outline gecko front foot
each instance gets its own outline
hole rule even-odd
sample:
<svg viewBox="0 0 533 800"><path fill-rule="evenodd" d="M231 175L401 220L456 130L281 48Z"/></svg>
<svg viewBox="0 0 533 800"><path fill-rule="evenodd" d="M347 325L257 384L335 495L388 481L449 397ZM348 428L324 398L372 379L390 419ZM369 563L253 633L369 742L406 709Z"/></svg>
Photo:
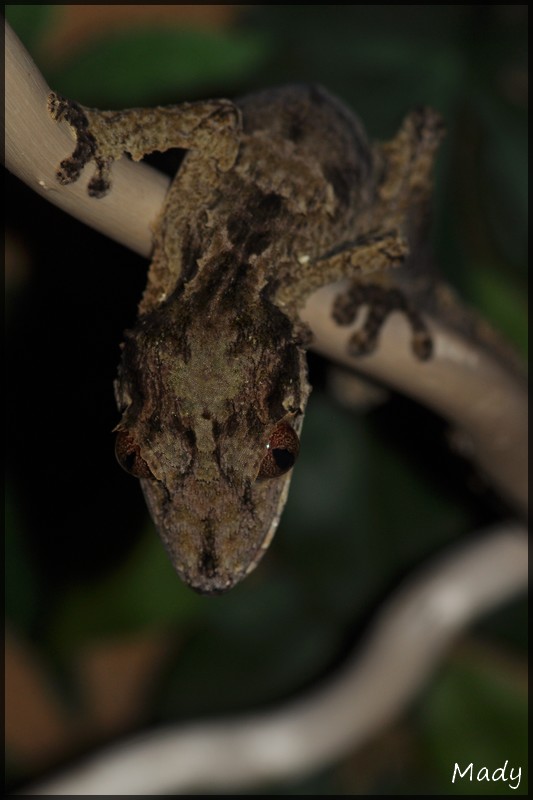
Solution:
<svg viewBox="0 0 533 800"><path fill-rule="evenodd" d="M368 313L362 327L351 336L348 345L350 354L354 356L368 355L376 349L380 332L388 316L394 311L401 311L409 321L412 331L411 347L414 353L419 360L427 360L432 356L433 345L430 333L421 316L409 303L401 291L372 284L359 285L355 284L336 298L332 313L334 320L340 325L349 325L354 322L361 306L368 305Z"/></svg>
<svg viewBox="0 0 533 800"><path fill-rule="evenodd" d="M50 114L55 121L64 120L71 128L76 139L76 146L71 156L61 161L56 176L60 185L66 185L77 181L85 165L91 161L95 162L96 170L88 185L87 190L90 196L98 198L102 197L109 191L110 185L109 174L112 158L104 158L98 154L98 146L95 137L89 130L89 121L83 109L75 102L62 97L55 92L51 92L48 97L48 106Z"/></svg>

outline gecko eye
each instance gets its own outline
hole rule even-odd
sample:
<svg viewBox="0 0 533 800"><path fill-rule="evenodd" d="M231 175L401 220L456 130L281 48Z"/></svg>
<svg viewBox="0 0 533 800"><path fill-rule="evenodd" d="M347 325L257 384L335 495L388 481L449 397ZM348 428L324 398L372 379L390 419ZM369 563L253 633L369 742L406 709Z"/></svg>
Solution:
<svg viewBox="0 0 533 800"><path fill-rule="evenodd" d="M262 479L279 477L292 468L296 460L299 450L299 437L289 423L284 421L277 424L271 434L268 442L266 446L266 453L261 463L257 477L258 480Z"/></svg>
<svg viewBox="0 0 533 800"><path fill-rule="evenodd" d="M154 477L148 466L139 453L139 446L135 444L131 436L125 431L119 431L116 438L115 445L115 454L118 462L125 471L137 478L152 478Z"/></svg>

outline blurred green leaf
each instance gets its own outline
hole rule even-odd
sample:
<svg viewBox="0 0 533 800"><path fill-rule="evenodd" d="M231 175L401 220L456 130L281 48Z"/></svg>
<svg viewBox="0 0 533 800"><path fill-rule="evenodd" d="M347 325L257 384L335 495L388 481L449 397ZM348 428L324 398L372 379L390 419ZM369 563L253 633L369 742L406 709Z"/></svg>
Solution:
<svg viewBox="0 0 533 800"><path fill-rule="evenodd" d="M218 598L205 598L204 616L181 648L176 663L164 683L160 683L161 692L158 704L158 711L162 720L198 714L219 714L270 703L293 692L325 669L339 644L340 628L325 614L320 614L300 591L290 572L275 568Z"/></svg>
<svg viewBox="0 0 533 800"><path fill-rule="evenodd" d="M41 5L12 4L4 6L5 15L7 20L30 53L35 56L39 52L39 47L43 32L54 24L58 11L58 7L53 5L43 4Z"/></svg>
<svg viewBox="0 0 533 800"><path fill-rule="evenodd" d="M468 288L478 307L502 334L520 350L523 356L527 358L528 344L528 317L527 298L509 278L496 269L483 265L476 269L476 265L472 263L472 268L468 274Z"/></svg>
<svg viewBox="0 0 533 800"><path fill-rule="evenodd" d="M370 554L375 531L372 522L372 511L368 490L369 472L367 466L372 443L368 416L349 412L318 388L311 395L302 436L302 447L282 521L273 546L292 572L292 579L299 587L316 619L337 627L339 637L345 626L369 604L382 580L382 571Z"/></svg>
<svg viewBox="0 0 533 800"><path fill-rule="evenodd" d="M62 598L54 620L51 625L51 636L59 649L66 650L78 646L80 642L90 638L118 636L150 627L156 627L176 623L185 624L195 618L201 606L202 599L185 586L177 577L155 531L151 527L140 540L137 546L123 565L100 582L91 585L74 587Z"/></svg>
<svg viewBox="0 0 533 800"><path fill-rule="evenodd" d="M490 181L490 190L485 197L488 220L496 240L505 255L516 264L527 264L527 244L529 227L528 208L528 171L523 166L527 164L529 143L527 129L515 116L500 109L492 109L492 113L484 115L487 119L487 139L484 149L485 170Z"/></svg>
<svg viewBox="0 0 533 800"><path fill-rule="evenodd" d="M5 577L6 581L5 590L5 611L8 620L21 630L28 630L35 617L39 607L37 597L37 586L35 574L26 542L21 517L18 512L17 500L13 493L12 488L8 485L5 492L5 562L6 566Z"/></svg>
<svg viewBox="0 0 533 800"><path fill-rule="evenodd" d="M48 77L55 89L84 103L118 107L150 102L152 98L179 98L185 96L190 99L213 86L242 85L266 56L266 43L259 32L243 33L189 29L158 29L155 25L148 28L109 35L80 50Z"/></svg>
<svg viewBox="0 0 533 800"><path fill-rule="evenodd" d="M507 775L511 768L522 768L521 784L515 793L527 795L527 696L526 669L511 660L506 664L503 652L500 657L484 648L471 648L455 655L443 670L420 704L418 715L431 762L450 794L506 795L512 793L507 783L461 779L452 784L451 780L455 763L459 764L462 770L472 762L475 776L482 767L487 767L490 773L508 762Z"/></svg>

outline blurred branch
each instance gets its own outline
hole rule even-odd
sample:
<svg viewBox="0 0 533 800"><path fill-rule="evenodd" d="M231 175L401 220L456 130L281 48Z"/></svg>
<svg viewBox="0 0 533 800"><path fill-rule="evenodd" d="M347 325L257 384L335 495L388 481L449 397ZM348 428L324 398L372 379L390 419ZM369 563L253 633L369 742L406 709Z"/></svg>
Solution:
<svg viewBox="0 0 533 800"><path fill-rule="evenodd" d="M448 326L445 321L430 317L426 319L433 340L434 354L430 360L421 364L411 353L411 330L402 315L392 315L382 333L377 351L371 355L355 360L348 355L347 342L351 332L334 324L330 309L340 286L326 286L311 296L301 316L313 329L314 338L311 348L331 359L381 382L411 397L446 418L462 435L468 456L481 470L489 481L519 515L526 515L528 505L528 388L524 375L517 371L514 363L505 364L497 350L493 352Z"/></svg>
<svg viewBox="0 0 533 800"><path fill-rule="evenodd" d="M526 588L527 579L527 537L524 528L512 523L493 529L439 558L401 586L378 616L360 650L353 653L343 667L329 682L298 700L265 713L201 723L170 726L113 745L54 779L23 789L24 794L62 795L67 794L184 794L192 791L246 788L266 782L296 778L304 773L318 770L349 752L390 723L421 687L447 647L465 626Z"/></svg>

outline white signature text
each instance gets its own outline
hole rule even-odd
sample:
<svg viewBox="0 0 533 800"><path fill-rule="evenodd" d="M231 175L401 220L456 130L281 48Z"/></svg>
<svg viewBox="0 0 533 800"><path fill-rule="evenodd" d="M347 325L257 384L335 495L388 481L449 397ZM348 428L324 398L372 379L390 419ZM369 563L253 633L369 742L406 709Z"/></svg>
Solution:
<svg viewBox="0 0 533 800"><path fill-rule="evenodd" d="M519 787L521 779L521 767L508 769L508 760L506 760L503 766L496 769L491 773L487 767L482 767L476 771L472 762L462 770L457 762L455 763L451 782L455 784L456 778L467 779L472 782L474 780L479 782L484 781L502 781L508 784L509 788L514 790Z"/></svg>

